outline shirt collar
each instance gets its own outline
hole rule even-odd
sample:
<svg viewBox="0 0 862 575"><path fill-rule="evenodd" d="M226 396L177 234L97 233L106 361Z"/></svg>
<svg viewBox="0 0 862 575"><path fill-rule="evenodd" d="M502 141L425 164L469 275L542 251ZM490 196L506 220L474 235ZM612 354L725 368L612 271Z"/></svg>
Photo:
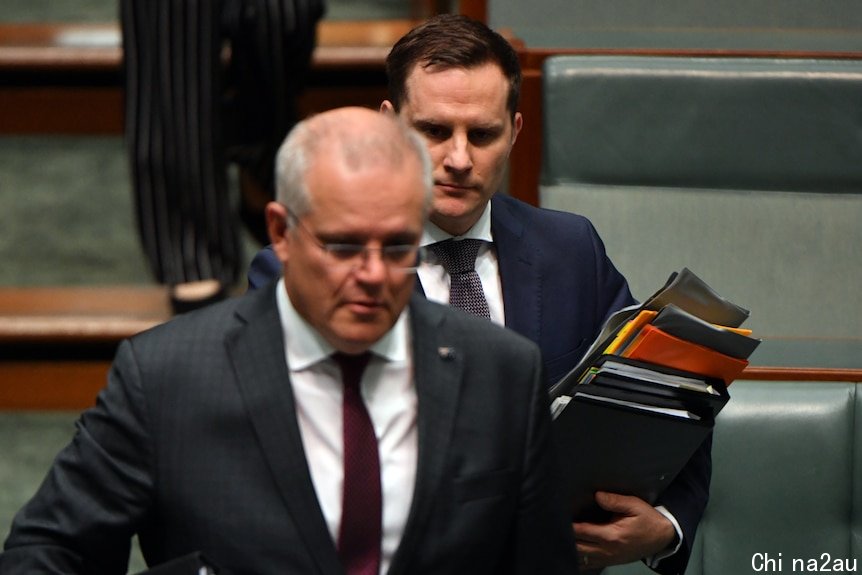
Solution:
<svg viewBox="0 0 862 575"><path fill-rule="evenodd" d="M493 242L491 231L491 202L488 202L479 219L465 234L456 237L462 239L477 239L489 242ZM429 221L426 221L421 240L421 245L425 246L447 240L457 236L454 236L444 231Z"/></svg>
<svg viewBox="0 0 862 575"><path fill-rule="evenodd" d="M287 294L283 278L280 278L276 290L278 311L283 332L288 368L292 371L302 370L328 358L335 350L296 310ZM369 348L374 354L391 362L407 361L409 357L409 308L405 308L392 328Z"/></svg>

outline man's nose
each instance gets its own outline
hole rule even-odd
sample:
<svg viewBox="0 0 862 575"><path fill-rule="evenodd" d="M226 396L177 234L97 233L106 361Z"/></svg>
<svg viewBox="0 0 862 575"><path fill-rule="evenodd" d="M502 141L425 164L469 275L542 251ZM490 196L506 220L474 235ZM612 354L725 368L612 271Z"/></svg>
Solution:
<svg viewBox="0 0 862 575"><path fill-rule="evenodd" d="M458 135L453 135L449 142L449 146L444 161L444 166L448 169L453 171L462 172L469 171L473 166L470 145L466 137Z"/></svg>
<svg viewBox="0 0 862 575"><path fill-rule="evenodd" d="M367 249L363 254L362 258L355 269L355 276L361 281L368 283L382 283L386 278L388 274L388 266L384 260L381 250L377 249Z"/></svg>

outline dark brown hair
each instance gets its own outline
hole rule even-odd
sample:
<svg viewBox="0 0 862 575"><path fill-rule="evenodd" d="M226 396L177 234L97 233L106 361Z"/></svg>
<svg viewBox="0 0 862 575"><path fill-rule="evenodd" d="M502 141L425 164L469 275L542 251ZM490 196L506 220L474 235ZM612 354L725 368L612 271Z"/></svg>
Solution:
<svg viewBox="0 0 862 575"><path fill-rule="evenodd" d="M521 72L517 54L512 46L505 38L482 23L461 15L444 14L431 18L406 34L394 45L386 60L389 98L397 112L406 98L406 80L417 64L424 68L435 67L443 69L459 67L471 68L490 63L498 64L509 83L509 92L507 100L507 108L513 117L517 109L520 92Z"/></svg>

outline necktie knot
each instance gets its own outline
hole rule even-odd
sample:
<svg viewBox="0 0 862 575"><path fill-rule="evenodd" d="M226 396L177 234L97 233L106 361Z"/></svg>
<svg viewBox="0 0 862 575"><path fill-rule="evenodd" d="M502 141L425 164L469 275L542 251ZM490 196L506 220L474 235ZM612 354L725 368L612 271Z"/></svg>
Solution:
<svg viewBox="0 0 862 575"><path fill-rule="evenodd" d="M431 245L430 248L436 256L441 264L450 275L468 273L474 270L476 257L479 249L484 242L481 240L474 239L454 240L451 239Z"/></svg>
<svg viewBox="0 0 862 575"><path fill-rule="evenodd" d="M335 352L332 356L338 365L341 371L343 383L345 387L353 388L358 390L362 375L371 357L370 351L355 355L348 354L341 352Z"/></svg>

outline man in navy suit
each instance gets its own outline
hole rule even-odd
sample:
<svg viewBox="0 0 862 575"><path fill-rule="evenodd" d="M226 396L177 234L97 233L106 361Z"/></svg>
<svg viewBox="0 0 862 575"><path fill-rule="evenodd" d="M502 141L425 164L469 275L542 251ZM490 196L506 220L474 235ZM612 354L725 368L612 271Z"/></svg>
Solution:
<svg viewBox="0 0 862 575"><path fill-rule="evenodd" d="M61 452L36 495L17 516L0 558L0 575L64 573L120 575L126 572L131 535L137 533L149 566L197 552L232 574L399 575L453 574L574 575L578 570L574 537L558 504L548 403L538 346L518 334L418 296L413 288L419 243L431 198L431 167L423 140L401 122L364 108L328 111L298 125L278 154L278 201L266 205L268 233L285 275L263 289L184 315L122 343L97 405L82 416L74 440ZM361 358L365 372L345 368Z"/></svg>
<svg viewBox="0 0 862 575"><path fill-rule="evenodd" d="M520 85L520 69L516 53L504 38L477 22L461 16L443 15L418 26L395 44L387 60L390 98L382 104L381 111L398 115L424 135L434 166L434 199L432 213L421 242L426 246L453 238L482 240L475 263L492 321L502 324L538 343L542 351L547 383L552 384L574 367L609 315L634 301L625 280L608 258L601 240L591 223L581 216L533 207L498 192L503 180L506 162L524 120L517 110ZM698 524L707 502L711 469L711 439L706 441L654 507L637 498L607 493L596 494L599 504L615 516L608 524L574 523L581 561L589 569L642 560L659 573L670 575L684 572ZM450 276L441 265L426 264L419 268L420 288L430 300L448 302ZM268 283L281 272L270 249L258 253L248 274L251 288Z"/></svg>

